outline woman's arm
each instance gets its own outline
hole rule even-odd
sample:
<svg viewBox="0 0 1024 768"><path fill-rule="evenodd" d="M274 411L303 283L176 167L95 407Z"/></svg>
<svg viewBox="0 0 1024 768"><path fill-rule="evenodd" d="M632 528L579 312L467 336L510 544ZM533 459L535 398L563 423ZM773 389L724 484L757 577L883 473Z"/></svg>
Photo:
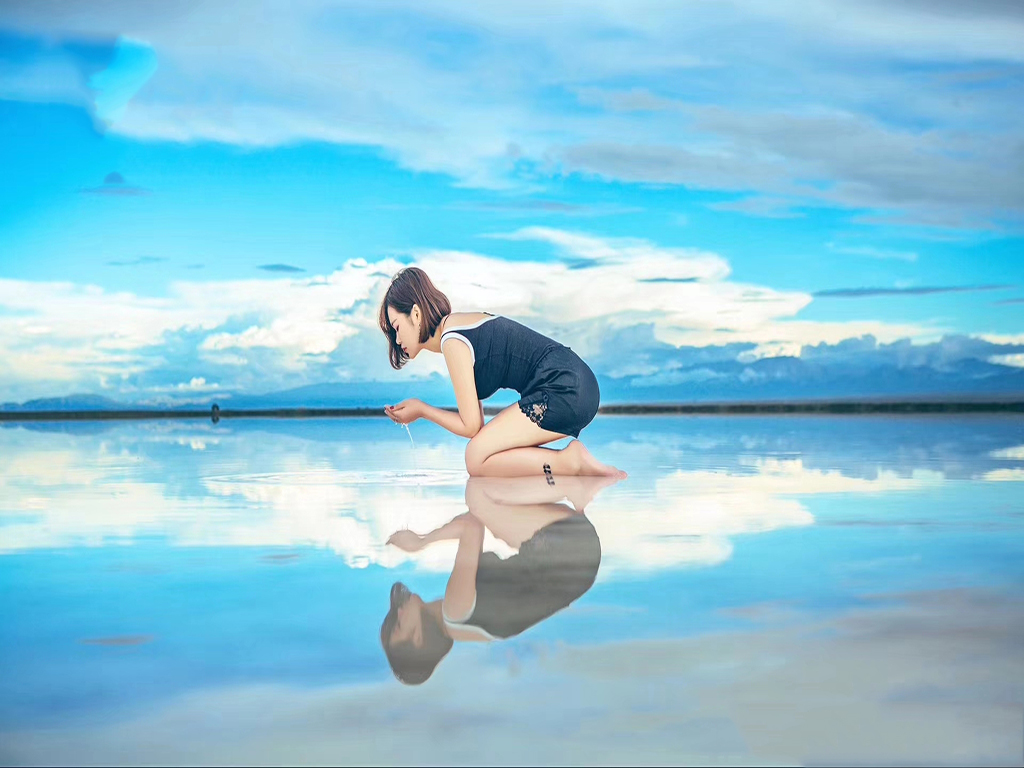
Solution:
<svg viewBox="0 0 1024 768"><path fill-rule="evenodd" d="M454 566L447 585L442 607L447 616L456 622L468 618L476 598L476 578L484 537L484 525L472 515L467 514L463 520L459 536L459 543Z"/></svg>
<svg viewBox="0 0 1024 768"><path fill-rule="evenodd" d="M471 348L457 338L455 343L448 343L442 346L442 353L445 358L457 402L458 412L454 414L444 410L425 405L423 416L454 433L471 439L479 432L483 425L483 408L477 394Z"/></svg>
<svg viewBox="0 0 1024 768"><path fill-rule="evenodd" d="M473 518L468 511L456 517L447 523L422 537L424 544L427 544L442 540L457 539L461 537L463 531L467 520Z"/></svg>
<svg viewBox="0 0 1024 768"><path fill-rule="evenodd" d="M468 427L458 412L454 412L424 403L422 407L423 412L422 417L427 419L435 423L453 433L465 437L472 438L478 430L473 427Z"/></svg>
<svg viewBox="0 0 1024 768"><path fill-rule="evenodd" d="M413 552L418 551L427 545L437 541L460 538L464 528L466 520L472 516L467 512L458 516L447 523L424 535L420 535L406 529L397 531L390 536L387 543L392 544L406 551Z"/></svg>

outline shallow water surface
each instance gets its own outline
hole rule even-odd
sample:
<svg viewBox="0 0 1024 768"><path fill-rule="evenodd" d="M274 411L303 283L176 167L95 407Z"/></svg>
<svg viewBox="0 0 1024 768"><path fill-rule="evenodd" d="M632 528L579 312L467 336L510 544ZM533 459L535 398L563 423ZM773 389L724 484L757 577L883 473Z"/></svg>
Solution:
<svg viewBox="0 0 1024 768"><path fill-rule="evenodd" d="M543 478L474 484L464 470L464 441L424 421L399 431L386 419L4 425L0 433L0 759L6 764L71 763L865 763L1021 764L1024 754L1024 418L1001 415L953 417L600 416L580 437L597 458L630 472L627 480L609 484ZM398 530L428 533L467 513L484 527L482 562L489 562L507 637L457 641L423 685L402 685L392 673L379 634L397 581L428 602L443 597L461 543L456 536L411 552L385 542ZM581 577L582 539L536 534L575 512L581 506L600 546Z"/></svg>

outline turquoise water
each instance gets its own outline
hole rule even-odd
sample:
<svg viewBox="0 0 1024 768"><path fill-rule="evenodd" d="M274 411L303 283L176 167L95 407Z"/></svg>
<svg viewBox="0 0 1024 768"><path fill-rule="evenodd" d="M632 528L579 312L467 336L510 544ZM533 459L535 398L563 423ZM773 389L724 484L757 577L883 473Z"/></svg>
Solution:
<svg viewBox="0 0 1024 768"><path fill-rule="evenodd" d="M629 471L629 478L598 491L584 510L600 538L601 560L595 583L576 602L514 637L494 642L458 642L423 686L404 686L393 677L378 639L393 582L401 581L426 600L442 597L457 547L449 540L410 554L384 543L399 528L427 533L468 510L463 440L423 421L398 430L388 419L178 421L19 426L0 428L0 761L7 763L515 763L644 762L811 763L916 762L1020 764L1024 753L1024 418L1000 417L599 417L580 437L598 459ZM515 519L548 485L539 476L520 501L505 499ZM489 528L483 547L506 559L517 550Z"/></svg>

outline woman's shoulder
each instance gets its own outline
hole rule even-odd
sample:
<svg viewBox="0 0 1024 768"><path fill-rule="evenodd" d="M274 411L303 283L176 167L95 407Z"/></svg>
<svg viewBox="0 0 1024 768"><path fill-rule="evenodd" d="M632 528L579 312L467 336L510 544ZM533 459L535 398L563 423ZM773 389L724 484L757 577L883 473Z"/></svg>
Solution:
<svg viewBox="0 0 1024 768"><path fill-rule="evenodd" d="M444 332L477 326L485 321L499 316L489 312L476 311L478 312L454 312L449 314L444 324Z"/></svg>

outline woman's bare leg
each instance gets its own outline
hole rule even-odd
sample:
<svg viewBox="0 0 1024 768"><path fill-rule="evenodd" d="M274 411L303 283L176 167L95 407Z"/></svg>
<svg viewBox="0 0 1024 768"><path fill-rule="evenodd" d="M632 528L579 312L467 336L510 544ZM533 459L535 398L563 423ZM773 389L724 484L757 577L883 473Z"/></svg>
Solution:
<svg viewBox="0 0 1024 768"><path fill-rule="evenodd" d="M486 458L478 468L477 475L495 477L517 477L541 474L564 475L595 475L625 478L626 474L612 466L603 464L595 459L579 439L571 441L565 448L558 450L536 446L514 448L496 453Z"/></svg>
<svg viewBox="0 0 1024 768"><path fill-rule="evenodd" d="M517 405L511 405L486 424L470 441L466 449L466 468L473 476L514 477L545 475L612 475L625 477L616 468L597 461L577 438L561 450L540 447L545 443L565 438L567 435L543 429L522 413Z"/></svg>

